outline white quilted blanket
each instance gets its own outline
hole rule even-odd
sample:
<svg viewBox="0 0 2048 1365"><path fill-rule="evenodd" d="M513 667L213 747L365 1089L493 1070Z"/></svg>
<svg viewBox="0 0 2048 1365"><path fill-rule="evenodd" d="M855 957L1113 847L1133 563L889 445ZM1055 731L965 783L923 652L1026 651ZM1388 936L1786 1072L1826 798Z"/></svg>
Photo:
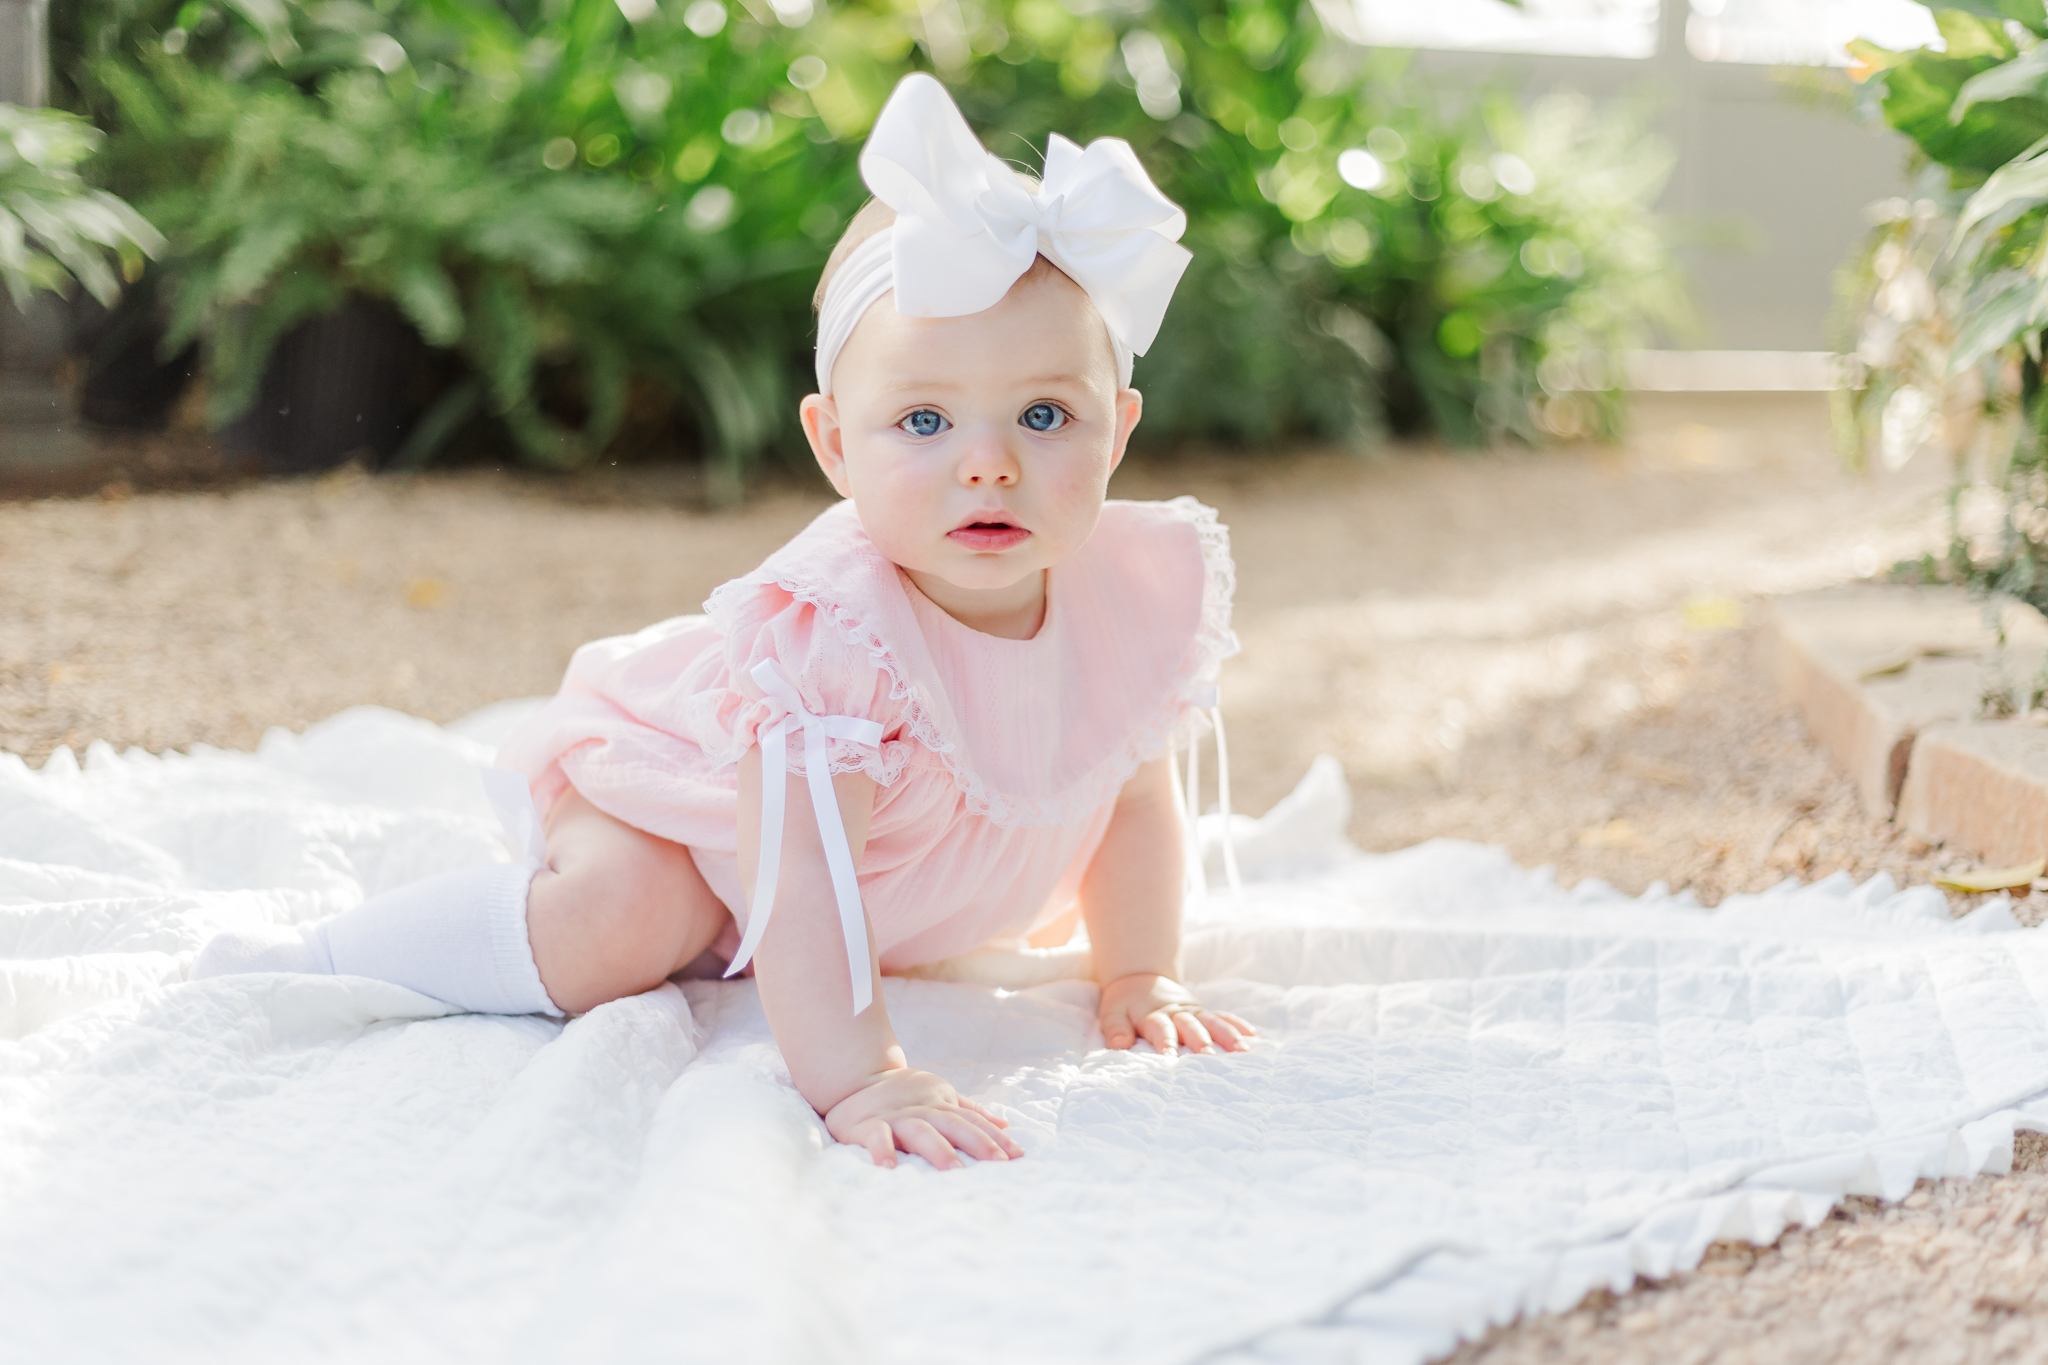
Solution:
<svg viewBox="0 0 2048 1365"><path fill-rule="evenodd" d="M0 755L0 1224L0 1341L20 1361L957 1362L1420 1361L1495 1322L1692 1263L1715 1236L1771 1237L1850 1191L1900 1196L1917 1176L2003 1170L2028 1099L2048 1090L2048 942L1995 905L1952 925L1936 892L1834 880L1733 900L1714 914L1656 893L1635 901L1594 885L1568 893L1483 846L1437 842L1389 856L1337 858L1342 792L1328 767L1245 841L1248 861L1268 875L1243 907L1212 900L1189 937L1189 975L1207 998L1254 1019L1265 1041L1243 1058L1106 1052L1092 1027L1093 986L1056 978L1069 959L984 956L886 989L909 1054L1009 1115L1029 1157L942 1175L913 1160L889 1172L834 1144L786 1082L749 983L691 983L608 1005L573 1023L458 1015L403 989L362 980L265 976L184 982L197 945L222 926L317 918L402 880L502 854L475 777L492 719L455 733L387 712L356 711L246 754L59 756L39 773Z"/></svg>

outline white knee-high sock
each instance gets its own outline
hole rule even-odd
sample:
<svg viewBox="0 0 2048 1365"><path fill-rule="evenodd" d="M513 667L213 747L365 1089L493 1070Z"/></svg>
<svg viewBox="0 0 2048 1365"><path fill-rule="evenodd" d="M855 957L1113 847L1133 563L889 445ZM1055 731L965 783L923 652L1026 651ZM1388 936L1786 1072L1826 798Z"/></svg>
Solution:
<svg viewBox="0 0 2048 1365"><path fill-rule="evenodd" d="M473 1012L562 1015L547 994L535 966L526 929L527 893L537 867L530 861L462 869L397 888L305 930L286 929L218 935L203 948L191 974L195 978L254 971L286 971L365 976L398 984Z"/></svg>
<svg viewBox="0 0 2048 1365"><path fill-rule="evenodd" d="M525 924L529 885L538 869L526 864L498 864L446 873L384 894L308 930L309 945L323 947L334 974L366 976L399 984L474 1012L562 1014L545 992L532 955Z"/></svg>

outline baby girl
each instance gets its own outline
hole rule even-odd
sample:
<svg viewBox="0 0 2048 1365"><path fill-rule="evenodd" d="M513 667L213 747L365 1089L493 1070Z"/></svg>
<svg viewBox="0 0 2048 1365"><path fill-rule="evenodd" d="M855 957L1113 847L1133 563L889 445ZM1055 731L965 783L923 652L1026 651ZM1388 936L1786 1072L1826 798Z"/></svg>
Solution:
<svg viewBox="0 0 2048 1365"><path fill-rule="evenodd" d="M1043 183L1035 187L983 150L938 82L915 74L887 102L860 162L872 201L838 242L821 280L816 393L802 400L802 425L826 477L844 498L752 573L723 585L695 615L579 649L558 695L501 748L519 816L543 810L544 856L457 871L384 894L308 930L217 936L201 954L194 976L265 970L325 971L387 979L474 1011L573 1015L680 975L751 970L793 1082L837 1138L892 1166L899 1148L941 1167L1022 1156L1003 1119L907 1061L884 1008L879 977L998 942L1060 945L1085 923L1107 1046L1240 1051L1253 1031L1241 1018L1204 1007L1177 979L1185 852L1171 753L1196 735L1226 655L1232 567L1215 513L1194 502L1106 502L1106 485L1142 412L1130 364L1151 343L1186 261L1183 214L1157 192L1126 143L1051 140Z"/></svg>

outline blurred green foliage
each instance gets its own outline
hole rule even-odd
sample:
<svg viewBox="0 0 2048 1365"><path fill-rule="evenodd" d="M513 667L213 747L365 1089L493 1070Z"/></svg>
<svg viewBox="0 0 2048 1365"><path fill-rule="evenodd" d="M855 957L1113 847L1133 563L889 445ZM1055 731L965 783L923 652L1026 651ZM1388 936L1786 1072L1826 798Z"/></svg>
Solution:
<svg viewBox="0 0 2048 1365"><path fill-rule="evenodd" d="M2043 386L2043 329L2048 326L2048 14L2040 0L1981 0L1967 8L1935 10L1945 50L1889 51L1859 42L1851 49L1871 73L1863 97L1870 109L1911 141L1923 171L1914 197L1877 205L1872 235L1843 273L1845 344L1854 349L1862 371L1855 387L1839 395L1841 428L1851 458L1896 466L1933 447L1954 459L1957 498L1969 483L1988 481L2001 492L2002 514L1995 538L1974 544L1957 518L1947 558L1918 566L1921 576L1971 583L2013 593L2048 609L2048 399Z"/></svg>
<svg viewBox="0 0 2048 1365"><path fill-rule="evenodd" d="M643 436L671 413L693 427L732 489L761 452L801 449L793 421L813 331L808 298L831 242L865 196L854 161L861 138L897 78L912 65L937 70L991 150L1032 168L1048 134L1125 137L1189 218L1194 264L1136 381L1147 391L1147 438L1262 443L1299 436L1364 444L1385 427L1437 430L1456 443L1611 432L1619 405L1605 357L1685 315L1663 240L1648 211L1669 164L1639 120L1560 95L1523 112L1503 98L1448 110L1406 75L1400 56L1355 49L1283 0L1172 0L1091 10L1050 0L843 0L281 0L84 0L52 17L63 97L112 133L97 172L165 228L173 337L206 339L217 421L251 402L268 347L291 325L354 290L393 300L432 343L460 351L470 371L423 421L407 455L421 458L480 407L504 422L528 459L566 467Z"/></svg>
<svg viewBox="0 0 2048 1365"><path fill-rule="evenodd" d="M39 289L68 294L75 281L104 304L111 305L121 290L115 267L130 280L140 274L145 257L163 247L162 237L124 201L87 185L76 168L91 155L102 137L92 125L70 113L0 104L0 276L16 308L26 308L32 291Z"/></svg>
<svg viewBox="0 0 2048 1365"><path fill-rule="evenodd" d="M213 420L226 423L252 402L270 346L293 325L355 291L392 300L431 343L461 351L470 371L424 417L404 457L423 458L480 405L502 420L528 460L558 467L587 463L618 436L636 382L694 418L729 481L775 437L793 403L791 361L806 345L808 291L822 251L803 216L851 193L849 158L790 120L740 143L718 137L733 111L788 89L786 54L761 44L706 43L679 24L658 43L641 44L613 0L516 7L478 0L369 5L143 0L108 7L105 27L62 34L74 97L113 132L101 173L147 206L173 242L165 276L173 314L167 351L196 335L206 340ZM719 162L745 198L709 177Z"/></svg>

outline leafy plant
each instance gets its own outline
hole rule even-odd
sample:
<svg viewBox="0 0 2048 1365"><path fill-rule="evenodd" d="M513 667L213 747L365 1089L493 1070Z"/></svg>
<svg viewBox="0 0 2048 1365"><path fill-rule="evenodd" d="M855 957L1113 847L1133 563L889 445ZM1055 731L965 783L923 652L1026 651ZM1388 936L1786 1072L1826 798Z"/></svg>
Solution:
<svg viewBox="0 0 2048 1365"><path fill-rule="evenodd" d="M87 185L75 168L90 155L100 140L99 132L82 119L62 112L0 104L0 274L16 307L26 309L33 289L67 293L75 280L105 305L114 302L121 284L107 258L110 254L129 279L140 272L144 258L160 250L164 241L153 226L120 198Z"/></svg>
<svg viewBox="0 0 2048 1365"><path fill-rule="evenodd" d="M354 292L391 299L432 343L461 352L470 372L423 422L408 455L421 458L480 405L504 422L528 459L567 466L627 440L627 413L673 409L699 430L731 489L761 451L801 448L790 414L806 383L810 289L832 239L864 197L854 155L883 98L911 64L936 68L992 148L1030 164L1048 134L1125 137L1188 215L1196 260L1154 352L1139 362L1151 440L1216 439L1254 445L1300 435L1362 443L1387 424L1466 442L1607 432L1619 411L1602 357L1684 312L1661 238L1647 211L1667 164L1639 125L1562 96L1523 114L1502 100L1443 110L1386 54L1369 54L1281 0L1177 0L1080 12L1055 0L976 0L916 9L880 0L443 0L85 0L57 18L58 66L67 97L112 131L100 177L138 200L171 235L172 340L206 338L218 421L248 404L270 344L295 322Z"/></svg>
<svg viewBox="0 0 2048 1365"><path fill-rule="evenodd" d="M1994 544L1973 548L1955 521L1947 559L1922 566L1924 573L1991 586L2048 607L2048 398L2043 398L2043 328L2048 325L2048 16L2039 0L1998 0L1935 14L1947 51L1890 52L1862 43L1852 48L1873 74L1868 98L1887 122L1911 139L1924 168L1915 198L1878 205L1872 237L1844 273L1844 293L1864 380L1841 401L1842 430L1851 457L1898 465L1929 446L1947 451L1955 462L1956 506L1966 483L1982 478L2000 491L2003 517Z"/></svg>
<svg viewBox="0 0 2048 1365"><path fill-rule="evenodd" d="M480 404L489 406L531 461L560 467L589 461L617 435L636 381L696 413L729 477L760 448L793 403L791 358L802 348L800 266L816 267L823 251L790 217L804 190L846 175L793 126L739 143L678 137L674 155L647 136L629 148L618 127L666 132L729 119L732 95L784 83L775 60L700 44L639 44L614 0L575 0L525 24L490 0L441 0L380 15L364 6L273 7L288 23L265 32L226 7L193 1L178 11L178 24L127 61L101 57L75 65L80 87L118 130L105 174L133 185L172 236L170 349L194 335L206 338L214 420L225 423L250 405L270 346L293 325L356 292L392 300L430 343L459 350L471 371L424 418L402 458L422 459ZM741 199L723 187L691 189L721 159L776 193ZM665 119L667 102L703 104L694 117Z"/></svg>

